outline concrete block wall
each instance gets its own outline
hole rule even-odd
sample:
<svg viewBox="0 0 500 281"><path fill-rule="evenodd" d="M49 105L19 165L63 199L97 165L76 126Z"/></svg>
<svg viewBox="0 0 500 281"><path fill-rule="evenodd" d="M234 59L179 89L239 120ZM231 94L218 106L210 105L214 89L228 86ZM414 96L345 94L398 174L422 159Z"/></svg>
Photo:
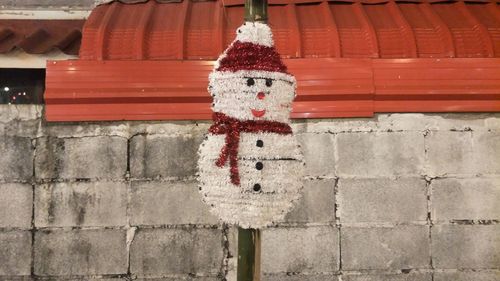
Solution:
<svg viewBox="0 0 500 281"><path fill-rule="evenodd" d="M304 179L303 197L284 222L263 231L262 252L263 281L308 280L363 281L369 280L460 281L500 281L500 114L382 114L373 118L322 120L296 120L293 125L305 152L307 175ZM1 105L0 110L0 269L0 280L131 280L235 280L237 233L234 227L219 224L200 200L195 181L197 150L210 122L126 122L48 123L43 120L43 107L30 105L16 106Z"/></svg>

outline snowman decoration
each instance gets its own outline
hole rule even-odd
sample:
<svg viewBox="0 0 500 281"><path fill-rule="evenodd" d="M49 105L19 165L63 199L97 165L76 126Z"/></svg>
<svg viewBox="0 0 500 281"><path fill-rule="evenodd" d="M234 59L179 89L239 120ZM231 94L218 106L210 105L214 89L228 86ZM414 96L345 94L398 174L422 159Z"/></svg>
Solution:
<svg viewBox="0 0 500 281"><path fill-rule="evenodd" d="M237 225L243 228L262 228L282 220L286 214L300 197L304 164L300 147L289 124L289 118L292 102L295 96L296 80L287 70L274 46L271 29L266 24L246 22L237 31L237 37L218 59L210 76L208 90L213 98L212 110L214 122L199 150L199 189L204 201L211 207L211 211L224 222Z"/></svg>

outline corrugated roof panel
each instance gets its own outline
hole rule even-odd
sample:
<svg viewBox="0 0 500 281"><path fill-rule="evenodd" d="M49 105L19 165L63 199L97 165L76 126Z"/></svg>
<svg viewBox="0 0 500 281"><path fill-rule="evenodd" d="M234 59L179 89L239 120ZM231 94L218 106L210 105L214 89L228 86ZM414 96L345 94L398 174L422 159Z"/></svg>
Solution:
<svg viewBox="0 0 500 281"><path fill-rule="evenodd" d="M80 58L91 59L97 59L95 48L97 44L97 36L98 30L101 24L101 21L105 14L107 13L108 9L107 5L101 5L93 9L91 15L85 22L84 31L83 31L86 43L87 44L82 44L79 53Z"/></svg>
<svg viewBox="0 0 500 281"><path fill-rule="evenodd" d="M383 4L363 5L363 7L370 20L370 21L374 28L377 36L380 57L385 58L401 58L412 57L408 44L405 40L406 39L402 32L400 26L396 23L396 19L390 10L389 3Z"/></svg>
<svg viewBox="0 0 500 281"><path fill-rule="evenodd" d="M347 2L311 0L272 0L269 7L269 24L273 29L277 50L286 58L319 57L376 58L449 57L482 57L499 56L500 42L498 4L479 2L466 5L462 2L401 2L372 0ZM97 7L91 15L84 29L84 44L80 53L82 59L214 59L235 37L234 31L244 20L243 0L224 1L168 3L163 4L153 1L133 5L115 2Z"/></svg>
<svg viewBox="0 0 500 281"><path fill-rule="evenodd" d="M234 40L235 36L236 29L243 24L244 20L244 11L243 6L234 6L230 7L224 7L224 14L225 18L224 23L224 46L227 46Z"/></svg>
<svg viewBox="0 0 500 281"><path fill-rule="evenodd" d="M30 54L43 54L51 51L57 48L65 54L74 55L78 54L82 36L81 32L84 22L84 20L0 20L0 53L6 53L18 48Z"/></svg>
<svg viewBox="0 0 500 281"><path fill-rule="evenodd" d="M107 13L112 13L112 17L110 18L104 42L103 43L106 47L104 51L105 55L104 59L128 59L135 56L135 50L136 44L134 44L137 40L141 40L144 38L137 38L136 35L140 30L138 24L142 14L145 9L137 9L132 5L125 5L120 8L120 12L113 13L110 11Z"/></svg>
<svg viewBox="0 0 500 281"><path fill-rule="evenodd" d="M287 5L272 5L268 7L269 20L269 24L273 31L273 37L275 42L275 46L279 53L285 58L289 58L298 57L298 54L296 54L296 45L293 39L293 26L296 25L297 18L294 17L295 9L293 4L289 4ZM234 41L234 34L233 39Z"/></svg>
<svg viewBox="0 0 500 281"><path fill-rule="evenodd" d="M470 5L462 2L444 2L440 4L430 4L441 0L412 3L403 3L379 0L354 0L350 3L313 0L270 0L269 23L274 32L277 49L286 59L286 63L298 82L297 97L292 114L292 118L308 118L370 116L375 112L421 112L500 111L500 58L487 58L497 55L498 6L486 3ZM235 29L243 23L243 1L195 2L191 1L163 4L151 0L139 4L129 5L117 2L99 7L92 13L84 31L83 47L80 61L51 62L47 67L46 116L50 121L109 120L196 119L210 118L210 97L206 91L207 76L213 66L213 61L235 37ZM33 38L45 36L42 31ZM473 58L453 58L457 56Z"/></svg>
<svg viewBox="0 0 500 281"><path fill-rule="evenodd" d="M404 17L411 27L414 35L417 47L417 52L419 57L450 57L454 56L453 44L451 36L447 28L437 15L431 10L428 4L407 3L401 2L397 4Z"/></svg>
<svg viewBox="0 0 500 281"><path fill-rule="evenodd" d="M439 0L423 2L368 0L352 0L348 2L309 0L271 0L269 9L270 25L274 29L277 49L287 58L313 57L385 58L436 57L500 57L500 9L497 3L485 1L459 2L443 2ZM118 2L97 6L85 24L83 35L85 39L80 51L80 58L85 59L213 59L234 39L235 30L243 21L243 0L211 1L182 1L171 3L144 0L137 4L126 4ZM32 53L43 53L59 47L67 54L77 54L81 27L72 28L62 21L51 26L38 20L30 26L27 20L25 28L9 27L7 23L14 24L14 20L0 21L0 52L6 52L18 47Z"/></svg>
<svg viewBox="0 0 500 281"><path fill-rule="evenodd" d="M181 43L181 37L179 33L179 28L183 28L184 26L180 26L184 16L183 3L169 3L171 4L155 5L152 16L145 35L146 53L148 59L182 59L184 50L180 48L185 47Z"/></svg>
<svg viewBox="0 0 500 281"><path fill-rule="evenodd" d="M370 27L359 3L337 2L330 2L329 5L338 29L342 57L354 58L359 57L378 57L377 47L370 33Z"/></svg>
<svg viewBox="0 0 500 281"><path fill-rule="evenodd" d="M500 58L402 59L349 59L315 58L311 59L287 59L285 62L298 81L297 97L292 114L293 118L350 117L371 116L375 112L500 112ZM79 60L48 63L45 99L47 104L46 115L49 121L196 119L210 119L210 97L206 90L207 77L213 66L213 61L98 61Z"/></svg>
<svg viewBox="0 0 500 281"><path fill-rule="evenodd" d="M446 2L442 3L437 3L431 4L432 9L436 12L449 28L453 38L455 49L455 55L458 57L487 57L492 56L490 49L491 48L491 43L485 34L482 34L480 29L478 28L477 23L473 21L471 17L467 15L467 11L460 6L464 4L461 2L449 3Z"/></svg>
<svg viewBox="0 0 500 281"><path fill-rule="evenodd" d="M409 112L476 111L496 111L500 108L499 95L500 81L500 65L498 59L476 58L455 58L451 59L429 59L405 60L377 60L373 61L374 81L376 92L374 112L393 112L398 109Z"/></svg>
<svg viewBox="0 0 500 281"><path fill-rule="evenodd" d="M219 3L215 2L201 2L193 6L189 11L185 32L186 32L186 59L215 59L218 55L216 50L214 50L214 38L218 32L217 31L216 19L214 16Z"/></svg>
<svg viewBox="0 0 500 281"><path fill-rule="evenodd" d="M483 4L479 3L467 3L466 7L475 17L480 23L484 25L492 39L495 56L498 57L500 56L500 10L499 6L494 3Z"/></svg>
<svg viewBox="0 0 500 281"><path fill-rule="evenodd" d="M331 51L333 42L331 33L330 33L328 21L332 19L331 13L328 8L328 6L321 3L312 3L308 4L297 5L296 7L300 33L302 44L302 55L305 57L332 57Z"/></svg>

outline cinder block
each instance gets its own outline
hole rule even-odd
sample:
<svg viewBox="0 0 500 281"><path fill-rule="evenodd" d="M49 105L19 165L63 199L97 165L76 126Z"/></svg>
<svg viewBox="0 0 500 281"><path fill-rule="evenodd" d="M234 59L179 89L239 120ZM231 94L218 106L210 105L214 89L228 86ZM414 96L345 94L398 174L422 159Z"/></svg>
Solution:
<svg viewBox="0 0 500 281"><path fill-rule="evenodd" d="M487 116L484 117L484 121L486 129L492 131L500 131L500 114L496 113L487 113Z"/></svg>
<svg viewBox="0 0 500 281"><path fill-rule="evenodd" d="M182 178L192 176L196 173L198 156L197 151L202 139L201 135L197 136L188 135L171 137L162 135L139 135L132 138L130 142L130 168L132 177L137 178L151 178L162 177L166 178L171 177Z"/></svg>
<svg viewBox="0 0 500 281"><path fill-rule="evenodd" d="M332 134L326 133L307 133L303 134L299 134L298 138L300 142L306 165L305 168L305 174L308 176L335 176L334 139Z"/></svg>
<svg viewBox="0 0 500 281"><path fill-rule="evenodd" d="M461 220L500 220L500 179L496 178L471 178L469 179L440 179L432 181L432 219L438 221Z"/></svg>
<svg viewBox="0 0 500 281"><path fill-rule="evenodd" d="M102 229L97 230L74 230L68 231L64 230L44 231L36 231L34 244L35 248L34 261L34 270L36 275L46 276L47 275L89 275L112 274L125 274L127 270L126 230Z"/></svg>
<svg viewBox="0 0 500 281"><path fill-rule="evenodd" d="M414 120L415 123L421 123L426 125L425 128L434 131L460 131L473 130L473 131L485 129L485 119L487 116L491 116L491 113L481 114L459 113L442 113L437 115L435 114L423 114L419 120ZM406 115L405 113L400 115Z"/></svg>
<svg viewBox="0 0 500 281"><path fill-rule="evenodd" d="M475 159L474 163L476 166L478 173L487 174L500 174L500 131L493 131L491 132L474 132L472 136L473 145L474 149L474 155Z"/></svg>
<svg viewBox="0 0 500 281"><path fill-rule="evenodd" d="M31 233L28 231L7 231L5 232L0 232L0 275L30 275L31 261L31 242L32 244Z"/></svg>
<svg viewBox="0 0 500 281"><path fill-rule="evenodd" d="M4 119L1 119L2 114L0 112L0 119L2 121L0 124L0 134L4 137L11 137L28 138L32 139L37 137L39 131L40 125L41 120L18 120L16 119L4 122ZM3 109L0 106L0 111Z"/></svg>
<svg viewBox="0 0 500 281"><path fill-rule="evenodd" d="M207 205L202 202L197 186L195 182L187 183L175 183L152 181L134 181L131 185L131 202L130 206L131 222L132 225L152 225L165 224L169 225L184 224L210 224L215 225L219 223L217 218L211 214Z"/></svg>
<svg viewBox="0 0 500 281"><path fill-rule="evenodd" d="M174 274L201 274L205 275L218 273L221 269L223 257L223 248L222 231L217 229L142 229L137 232L130 249L130 264L131 272L139 277L156 277Z"/></svg>
<svg viewBox="0 0 500 281"><path fill-rule="evenodd" d="M50 277L38 278L34 280L41 280L39 279L46 280L50 280L57 281L55 280L66 281L83 281L81 280L88 281L125 281L127 280L125 276L121 277L109 278L103 278L100 276L52 276Z"/></svg>
<svg viewBox="0 0 500 281"><path fill-rule="evenodd" d="M33 190L32 186L28 184L7 183L5 184L0 184L0 227L8 227L29 228L31 227L31 223L33 200Z"/></svg>
<svg viewBox="0 0 500 281"><path fill-rule="evenodd" d="M492 272L479 272L475 271L471 272L464 272L458 271L460 272L438 272L434 273L434 281L496 281L500 280L500 271Z"/></svg>
<svg viewBox="0 0 500 281"><path fill-rule="evenodd" d="M383 176L406 175L420 175L423 173L424 153L424 137L422 133L416 132L380 132L378 133L342 133L337 135L337 172L340 177L347 176L379 177Z"/></svg>
<svg viewBox="0 0 500 281"><path fill-rule="evenodd" d="M292 275L286 274L273 274L267 275L262 276L261 280L264 281L335 281L339 280L337 275L328 274L308 275L296 274Z"/></svg>
<svg viewBox="0 0 500 281"><path fill-rule="evenodd" d="M400 273L402 274L378 274L346 275L342 275L342 281L432 281L432 273L412 273L406 274Z"/></svg>
<svg viewBox="0 0 500 281"><path fill-rule="evenodd" d="M22 276L0 276L0 281L30 281L34 280L31 276L23 275L25 276L20 275Z"/></svg>
<svg viewBox="0 0 500 281"><path fill-rule="evenodd" d="M500 225L435 225L432 229L432 246L433 264L435 268L446 269L451 268L455 269L468 268L472 269L491 268L497 268L500 264Z"/></svg>
<svg viewBox="0 0 500 281"><path fill-rule="evenodd" d="M43 105L24 104L14 105L0 104L0 121L0 135L4 136L9 136L33 138L37 136L40 127ZM0 7L2 4L0 0Z"/></svg>
<svg viewBox="0 0 500 281"><path fill-rule="evenodd" d="M436 176L448 174L475 174L476 168L474 164L474 154L472 146L471 131L430 131L426 137L426 147L428 163L428 168L427 175Z"/></svg>
<svg viewBox="0 0 500 281"><path fill-rule="evenodd" d="M101 136L99 137L63 138L46 137L38 139L37 150L35 160L37 178L41 179L52 178L89 178L112 179L119 179L123 178L126 172L127 164L127 139L120 137Z"/></svg>
<svg viewBox="0 0 500 281"><path fill-rule="evenodd" d="M38 105L34 104L0 104L0 118L4 124L4 122L9 123L12 121L19 122L37 120L41 118L43 114L42 112L44 106L39 104ZM7 6L4 1L0 2L2 6Z"/></svg>
<svg viewBox="0 0 500 281"><path fill-rule="evenodd" d="M176 277L172 277L152 278L138 278L133 280L142 281L181 281L179 280L186 281L217 281L226 280L219 277L215 277L201 276L192 277L192 276L187 277L184 275L182 276ZM227 279L231 281L233 280L229 279Z"/></svg>
<svg viewBox="0 0 500 281"><path fill-rule="evenodd" d="M312 133L335 133L358 132L370 132L374 131L378 129L379 123L378 118L335 118L333 119L307 119L299 121L306 124L306 131Z"/></svg>
<svg viewBox="0 0 500 281"><path fill-rule="evenodd" d="M389 114L376 114L377 122L377 129L381 131L423 131L428 128L429 124L435 124L437 117L424 114L420 113L393 113Z"/></svg>
<svg viewBox="0 0 500 281"><path fill-rule="evenodd" d="M265 229L262 233L262 249L266 249L262 253L262 273L283 273L287 272L304 273L318 272L325 273L338 271L339 267L338 263L339 257L338 229L332 226L323 226L319 227L297 228L273 228Z"/></svg>
<svg viewBox="0 0 500 281"><path fill-rule="evenodd" d="M122 137L127 139L130 135L130 123L126 122L115 121L113 122L106 122L86 123L82 122L66 123L55 122L45 123L40 129L39 134L46 137L63 138L76 138L101 137Z"/></svg>
<svg viewBox="0 0 500 281"><path fill-rule="evenodd" d="M85 281L126 281L127 279L126 277L118 278L101 278L98 276L85 276ZM76 277L72 278L67 278L69 279L63 278L59 278L59 280L70 281L80 281L83 279Z"/></svg>
<svg viewBox="0 0 500 281"><path fill-rule="evenodd" d="M427 215L427 205L426 184L425 180L418 178L411 178L389 179L379 178L381 179L340 179L338 185L339 192L338 197L339 211L339 216L342 223L377 222L397 222L426 221Z"/></svg>
<svg viewBox="0 0 500 281"><path fill-rule="evenodd" d="M129 123L130 127L130 135L162 135L166 137L172 137L185 135L186 136L204 136L208 131L209 127L213 124L212 120L184 120L186 121L164 122L166 121L150 122L133 122Z"/></svg>
<svg viewBox="0 0 500 281"><path fill-rule="evenodd" d="M26 181L31 179L33 172L33 159L34 149L30 138L0 136L0 179L8 181L11 180L22 180Z"/></svg>
<svg viewBox="0 0 500 281"><path fill-rule="evenodd" d="M324 180L308 180L304 182L305 185L302 191L302 198L297 202L295 207L286 215L285 222L321 223L335 222L335 197L334 192L335 184L335 180L328 179Z"/></svg>
<svg viewBox="0 0 500 281"><path fill-rule="evenodd" d="M120 182L73 182L71 183L54 183L38 185L35 189L35 225L38 227L82 226L122 226L126 225L127 192L127 187L126 183Z"/></svg>
<svg viewBox="0 0 500 281"><path fill-rule="evenodd" d="M44 278L29 276L9 276L8 278L2 279L3 276L0 276L0 281L29 281L33 280L36 281L40 280L61 281L116 281L127 281L126 277L118 278L120 277L112 278L103 278L99 276L60 276L42 277Z"/></svg>
<svg viewBox="0 0 500 281"><path fill-rule="evenodd" d="M428 268L430 263L429 246L430 245L428 226L400 226L389 228L365 228L343 227L341 231L342 265L343 269L350 270L375 269L394 269L392 270L423 268Z"/></svg>

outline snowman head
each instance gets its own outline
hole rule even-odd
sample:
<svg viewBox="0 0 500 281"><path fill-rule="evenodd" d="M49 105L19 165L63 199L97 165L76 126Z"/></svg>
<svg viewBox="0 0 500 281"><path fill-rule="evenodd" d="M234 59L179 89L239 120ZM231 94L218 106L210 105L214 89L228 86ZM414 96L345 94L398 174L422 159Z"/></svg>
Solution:
<svg viewBox="0 0 500 281"><path fill-rule="evenodd" d="M287 72L287 69L273 45L271 29L265 24L247 22L237 29L237 38L218 59L213 72L209 75L209 85L208 89L213 98L213 111L222 113L228 116L241 120L263 120L283 122L288 122L292 102L295 96L296 84L295 78Z"/></svg>

